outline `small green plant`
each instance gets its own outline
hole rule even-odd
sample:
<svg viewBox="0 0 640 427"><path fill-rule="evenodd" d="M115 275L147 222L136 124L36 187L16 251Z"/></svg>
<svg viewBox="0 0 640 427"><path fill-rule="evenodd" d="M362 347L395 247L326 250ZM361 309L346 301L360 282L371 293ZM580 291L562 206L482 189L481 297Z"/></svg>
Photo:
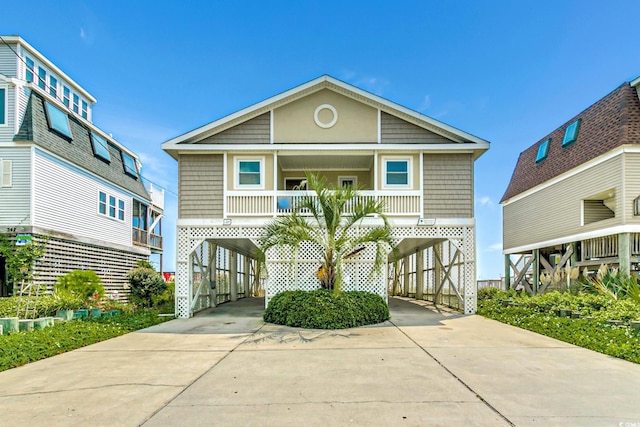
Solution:
<svg viewBox="0 0 640 427"><path fill-rule="evenodd" d="M389 309L383 298L378 295L359 291L342 292L335 296L331 290L325 289L319 289L314 291L285 291L277 294L270 301L263 317L266 322L290 326L314 329L340 329L380 323L389 319Z"/></svg>
<svg viewBox="0 0 640 427"><path fill-rule="evenodd" d="M171 280L166 283L166 290L162 293L158 295L153 297L153 304L156 309L161 313L173 313L175 309L174 310L175 298L175 280Z"/></svg>
<svg viewBox="0 0 640 427"><path fill-rule="evenodd" d="M98 306L103 297L104 299L105 290L100 278L94 270L74 270L62 276L58 277L54 286L54 295L57 295L61 302L70 305L75 305L74 298L79 299L87 306L92 307ZM69 306L68 309L79 308Z"/></svg>
<svg viewBox="0 0 640 427"><path fill-rule="evenodd" d="M129 301L134 304L141 307L152 307L154 304L154 297L156 298L166 290L167 286L161 275L151 267L149 261L138 261L138 266L128 273L128 278L130 285L130 290Z"/></svg>
<svg viewBox="0 0 640 427"><path fill-rule="evenodd" d="M0 254L5 260L6 271L10 288L17 292L23 283L29 283L33 280L34 262L45 253L44 244L32 241L23 245L17 245L15 241L9 239L5 236L0 236Z"/></svg>

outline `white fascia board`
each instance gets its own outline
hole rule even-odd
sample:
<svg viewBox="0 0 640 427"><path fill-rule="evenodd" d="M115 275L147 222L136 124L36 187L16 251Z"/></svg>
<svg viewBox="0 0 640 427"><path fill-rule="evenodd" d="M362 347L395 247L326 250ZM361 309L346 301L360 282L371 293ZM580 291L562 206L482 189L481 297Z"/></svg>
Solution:
<svg viewBox="0 0 640 427"><path fill-rule="evenodd" d="M503 255L514 254L529 252L535 249L543 248L567 243L571 243L610 235L614 235L622 233L640 233L640 224L626 224L576 234L534 243L517 247L503 249Z"/></svg>
<svg viewBox="0 0 640 427"><path fill-rule="evenodd" d="M41 62L65 80L86 98L93 103L97 102L95 98L53 63L37 50L34 48L27 42L19 36L1 36L8 43L14 43L18 45L23 49L27 51Z"/></svg>
<svg viewBox="0 0 640 427"><path fill-rule="evenodd" d="M324 82L332 84L361 97L382 105L388 108L405 114L423 122L457 136L463 141L467 141L478 144L489 146L489 142L412 110L349 84L336 79L327 75L324 75L315 79L274 96L203 126L165 142L161 145L164 150L170 150L175 145L186 142L198 136L237 118L247 115L254 111L257 111L288 97L318 85L318 90L325 88L319 84Z"/></svg>
<svg viewBox="0 0 640 427"><path fill-rule="evenodd" d="M623 145L612 150L602 155L584 163L579 166L521 193L506 200L501 203L504 207L508 205L531 195L579 173L584 171L624 153L640 153L640 147L636 145Z"/></svg>
<svg viewBox="0 0 640 427"><path fill-rule="evenodd" d="M636 78L635 79L630 81L630 85L633 87L638 86L640 83L640 76Z"/></svg>

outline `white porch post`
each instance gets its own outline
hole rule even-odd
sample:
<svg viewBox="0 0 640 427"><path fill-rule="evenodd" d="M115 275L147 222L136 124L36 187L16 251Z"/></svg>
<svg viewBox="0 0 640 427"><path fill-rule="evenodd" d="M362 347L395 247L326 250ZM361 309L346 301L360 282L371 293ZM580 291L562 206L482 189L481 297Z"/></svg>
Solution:
<svg viewBox="0 0 640 427"><path fill-rule="evenodd" d="M247 255L243 257L244 269L243 283L244 289L244 297L247 298L251 296L249 275L250 269L250 259Z"/></svg>
<svg viewBox="0 0 640 427"><path fill-rule="evenodd" d="M233 301L237 301L238 296L237 281L237 253L234 251L229 251L229 268L230 300Z"/></svg>
<svg viewBox="0 0 640 427"><path fill-rule="evenodd" d="M419 300L423 300L424 276L424 250L419 250L416 254L416 291L415 298Z"/></svg>
<svg viewBox="0 0 640 427"><path fill-rule="evenodd" d="M212 283L214 286L210 291L210 307L215 307L217 304L217 244L211 244L210 247L211 253L210 257L211 261L211 265L210 270L211 277L209 277L210 283L210 288Z"/></svg>
<svg viewBox="0 0 640 427"><path fill-rule="evenodd" d="M410 266L410 257L408 256L404 258L404 267L403 271L404 275L403 280L403 296L408 297L409 293L409 289L410 271L409 272Z"/></svg>

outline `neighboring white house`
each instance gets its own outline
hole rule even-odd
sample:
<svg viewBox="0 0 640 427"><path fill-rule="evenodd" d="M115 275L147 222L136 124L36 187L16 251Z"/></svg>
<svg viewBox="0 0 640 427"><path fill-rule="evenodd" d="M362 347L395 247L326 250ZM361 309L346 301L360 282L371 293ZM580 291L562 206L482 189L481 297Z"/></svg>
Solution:
<svg viewBox="0 0 640 427"><path fill-rule="evenodd" d="M256 283L257 240L261 236L262 226L276 216L290 212L295 199L306 192L296 189L307 171L319 172L335 185L360 185L361 197L383 200L394 231L398 252L396 258L404 267L399 275L404 294L439 299L446 290L457 306L469 314L476 310L475 226L473 196L474 161L490 147L488 142L329 76L323 76L165 142L162 148L178 161L179 198L177 227L176 314L186 318L199 309L214 306L223 287L231 299L251 295L252 284ZM293 254L274 251L267 254L266 300L284 289L313 289L319 287L316 271L319 265L317 249L310 244L301 246L295 262L290 262ZM373 253L365 249L346 266L344 289L364 289L387 297L389 279L386 272L374 278L370 275ZM367 218L360 227L380 223L378 218Z"/></svg>
<svg viewBox="0 0 640 427"><path fill-rule="evenodd" d="M548 278L555 269L563 269L568 264L593 271L602 263L619 268L625 275L640 269L640 104L638 92L639 78L630 83L626 82L542 138L520 154L510 182L502 199L504 227L503 236L507 278L513 277L512 287L522 287L531 292L541 291L555 284L548 280L543 283L539 277Z"/></svg>
<svg viewBox="0 0 640 427"><path fill-rule="evenodd" d="M92 269L99 274L108 293L123 295L126 290L126 274L140 260L162 251L160 224L165 194L152 188L148 190L143 186L136 155L92 124L92 108L96 101L90 94L19 36L1 36L0 44L0 233L11 236L24 235L45 243L47 252L35 265L36 282L51 286L57 277L75 269ZM13 291L7 287L4 259L0 258L0 295L5 296Z"/></svg>

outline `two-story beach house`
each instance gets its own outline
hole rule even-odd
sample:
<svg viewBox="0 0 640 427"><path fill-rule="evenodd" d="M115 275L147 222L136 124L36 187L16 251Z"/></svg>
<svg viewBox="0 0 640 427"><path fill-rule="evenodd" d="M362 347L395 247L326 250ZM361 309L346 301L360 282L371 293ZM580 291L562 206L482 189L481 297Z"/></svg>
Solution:
<svg viewBox="0 0 640 427"><path fill-rule="evenodd" d="M140 165L136 155L93 124L92 113L96 100L71 78L19 36L1 36L0 44L0 234L17 238L18 244L34 240L45 244L45 255L34 264L35 282L51 287L58 276L76 269L94 269L101 278L108 293L120 297L126 296L126 275L136 262L162 250L161 223L165 192L144 187L140 173ZM5 296L15 291L7 285L5 262L0 257L0 295Z"/></svg>
<svg viewBox="0 0 640 427"><path fill-rule="evenodd" d="M401 293L421 298L439 296L446 289L465 312L475 312L475 231L473 193L474 162L489 146L488 142L329 76L323 76L165 142L162 148L178 161L179 197L177 227L176 314L186 318L195 311L215 304L221 291L230 294L230 299L251 295L252 284L258 280L257 245L264 224L277 216L290 212L296 198L308 193L300 186L306 171L320 173L335 185L357 185L362 189L360 197L384 200L398 248L388 261L404 267L392 274L400 278ZM313 289L319 287L316 271L319 265L317 247L302 245L295 254L275 251L266 253L266 278L264 284L266 300L285 289ZM371 274L373 254L367 247L345 266L344 290L359 289L377 293L386 298L390 281L387 273ZM371 217L359 224L363 228L381 223L380 218Z"/></svg>
<svg viewBox="0 0 640 427"><path fill-rule="evenodd" d="M638 270L640 251L640 103L638 92L640 78L630 83L626 82L543 138L521 153L507 189L502 199L504 225L503 238L506 277L512 279L510 286L524 288L531 292L542 291L550 285L540 281L541 272L549 274L568 265L595 270L601 264L617 267L625 274Z"/></svg>

